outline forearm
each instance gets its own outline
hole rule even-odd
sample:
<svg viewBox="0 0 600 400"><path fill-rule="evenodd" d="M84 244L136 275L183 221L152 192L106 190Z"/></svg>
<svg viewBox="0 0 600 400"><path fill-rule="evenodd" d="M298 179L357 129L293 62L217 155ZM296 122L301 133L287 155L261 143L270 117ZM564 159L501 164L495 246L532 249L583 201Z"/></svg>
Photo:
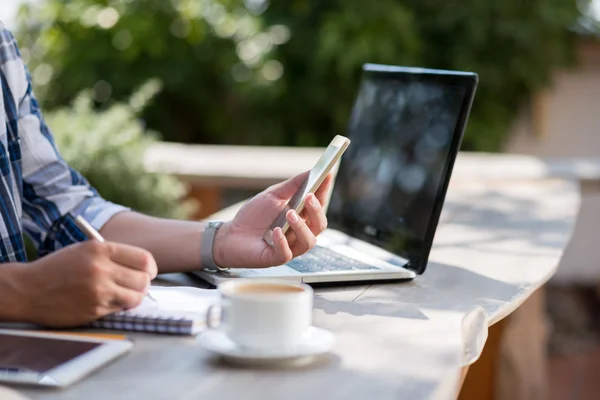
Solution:
<svg viewBox="0 0 600 400"><path fill-rule="evenodd" d="M152 217L133 212L122 212L112 217L102 228L100 232L106 240L132 245L145 249L153 254L159 269L159 273L180 272L202 269L200 253L202 236L205 227L204 223L189 221L170 220Z"/></svg>
<svg viewBox="0 0 600 400"><path fill-rule="evenodd" d="M7 263L5 264L0 264L0 321L10 322L17 321L26 321L28 318L27 313L28 297L25 291L24 281L23 276L26 272L27 265L15 263Z"/></svg>

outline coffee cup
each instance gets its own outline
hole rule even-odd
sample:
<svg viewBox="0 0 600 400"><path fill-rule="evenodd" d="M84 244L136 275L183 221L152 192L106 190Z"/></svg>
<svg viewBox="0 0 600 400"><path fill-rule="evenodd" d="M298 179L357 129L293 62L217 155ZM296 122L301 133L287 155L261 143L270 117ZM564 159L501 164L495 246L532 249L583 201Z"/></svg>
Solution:
<svg viewBox="0 0 600 400"><path fill-rule="evenodd" d="M227 281L219 286L221 297L221 304L210 306L207 315L207 324L209 328L222 330L235 344L245 348L254 349L284 348L298 344L312 324L313 292L312 288L306 284L276 280L235 279Z"/></svg>

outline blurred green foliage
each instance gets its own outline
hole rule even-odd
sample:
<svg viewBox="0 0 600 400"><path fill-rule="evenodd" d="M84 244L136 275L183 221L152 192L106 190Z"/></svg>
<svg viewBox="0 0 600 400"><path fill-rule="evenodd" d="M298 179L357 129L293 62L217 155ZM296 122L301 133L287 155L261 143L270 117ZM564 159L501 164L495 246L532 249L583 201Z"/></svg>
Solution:
<svg viewBox="0 0 600 400"><path fill-rule="evenodd" d="M150 173L145 170L143 156L147 147L157 141L156 134L147 131L137 116L159 90L161 85L156 81L149 81L134 92L127 102L116 102L104 110L95 110L89 91L81 92L69 107L61 107L45 114L47 125L52 129L57 147L67 162L86 177L90 183L105 199L131 208L139 212L158 217L183 219L188 218L195 204L182 200L186 192L184 185L177 179L167 175Z"/></svg>
<svg viewBox="0 0 600 400"><path fill-rule="evenodd" d="M149 80L140 87L125 101L115 102L102 110L95 109L91 91L87 90L80 92L69 106L60 107L45 113L45 120L52 131L56 145L64 159L84 176L103 198L145 214L165 218L188 219L197 206L193 200L184 198L186 191L184 184L172 176L147 172L143 157L146 149L158 140L157 134L147 129L138 117L160 90L162 84L157 80ZM29 237L25 237L26 250L29 261L35 260L38 256L36 248Z"/></svg>
<svg viewBox="0 0 600 400"><path fill-rule="evenodd" d="M159 78L165 87L142 117L166 139L184 142L278 145L325 145L334 134L344 133L355 96L362 64L367 62L475 71L480 75L480 83L463 148L470 150L498 150L516 113L537 88L548 85L552 70L571 63L574 34L568 28L581 16L574 0L523 1L441 0L294 0L271 2L259 0L48 0L40 6L23 6L17 36L44 106L49 109L66 104L83 88L91 87L97 106L104 107L127 96L132 89L150 78Z"/></svg>

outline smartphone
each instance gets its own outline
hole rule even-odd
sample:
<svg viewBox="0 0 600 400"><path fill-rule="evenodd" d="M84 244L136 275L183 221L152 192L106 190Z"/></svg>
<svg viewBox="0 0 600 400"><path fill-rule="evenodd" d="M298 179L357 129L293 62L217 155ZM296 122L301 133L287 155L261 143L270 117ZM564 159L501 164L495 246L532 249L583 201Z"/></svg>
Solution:
<svg viewBox="0 0 600 400"><path fill-rule="evenodd" d="M307 195L316 191L339 160L349 145L351 140L343 136L337 135L330 143L309 173L306 179L290 199L281 213L275 219L271 225L264 233L263 238L269 245L273 246L273 231L276 227L280 227L285 235L289 227L286 217L288 211L294 209L299 215L304 207L304 201Z"/></svg>

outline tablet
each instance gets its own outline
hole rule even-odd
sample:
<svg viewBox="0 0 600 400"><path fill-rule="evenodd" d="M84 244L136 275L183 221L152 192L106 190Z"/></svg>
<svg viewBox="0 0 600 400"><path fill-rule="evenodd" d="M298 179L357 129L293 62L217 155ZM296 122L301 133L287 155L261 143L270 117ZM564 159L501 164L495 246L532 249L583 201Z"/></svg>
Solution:
<svg viewBox="0 0 600 400"><path fill-rule="evenodd" d="M57 334L0 329L0 383L21 384L54 387L66 387L95 370L129 351L132 347L132 342L127 340L111 340L72 336Z"/></svg>

